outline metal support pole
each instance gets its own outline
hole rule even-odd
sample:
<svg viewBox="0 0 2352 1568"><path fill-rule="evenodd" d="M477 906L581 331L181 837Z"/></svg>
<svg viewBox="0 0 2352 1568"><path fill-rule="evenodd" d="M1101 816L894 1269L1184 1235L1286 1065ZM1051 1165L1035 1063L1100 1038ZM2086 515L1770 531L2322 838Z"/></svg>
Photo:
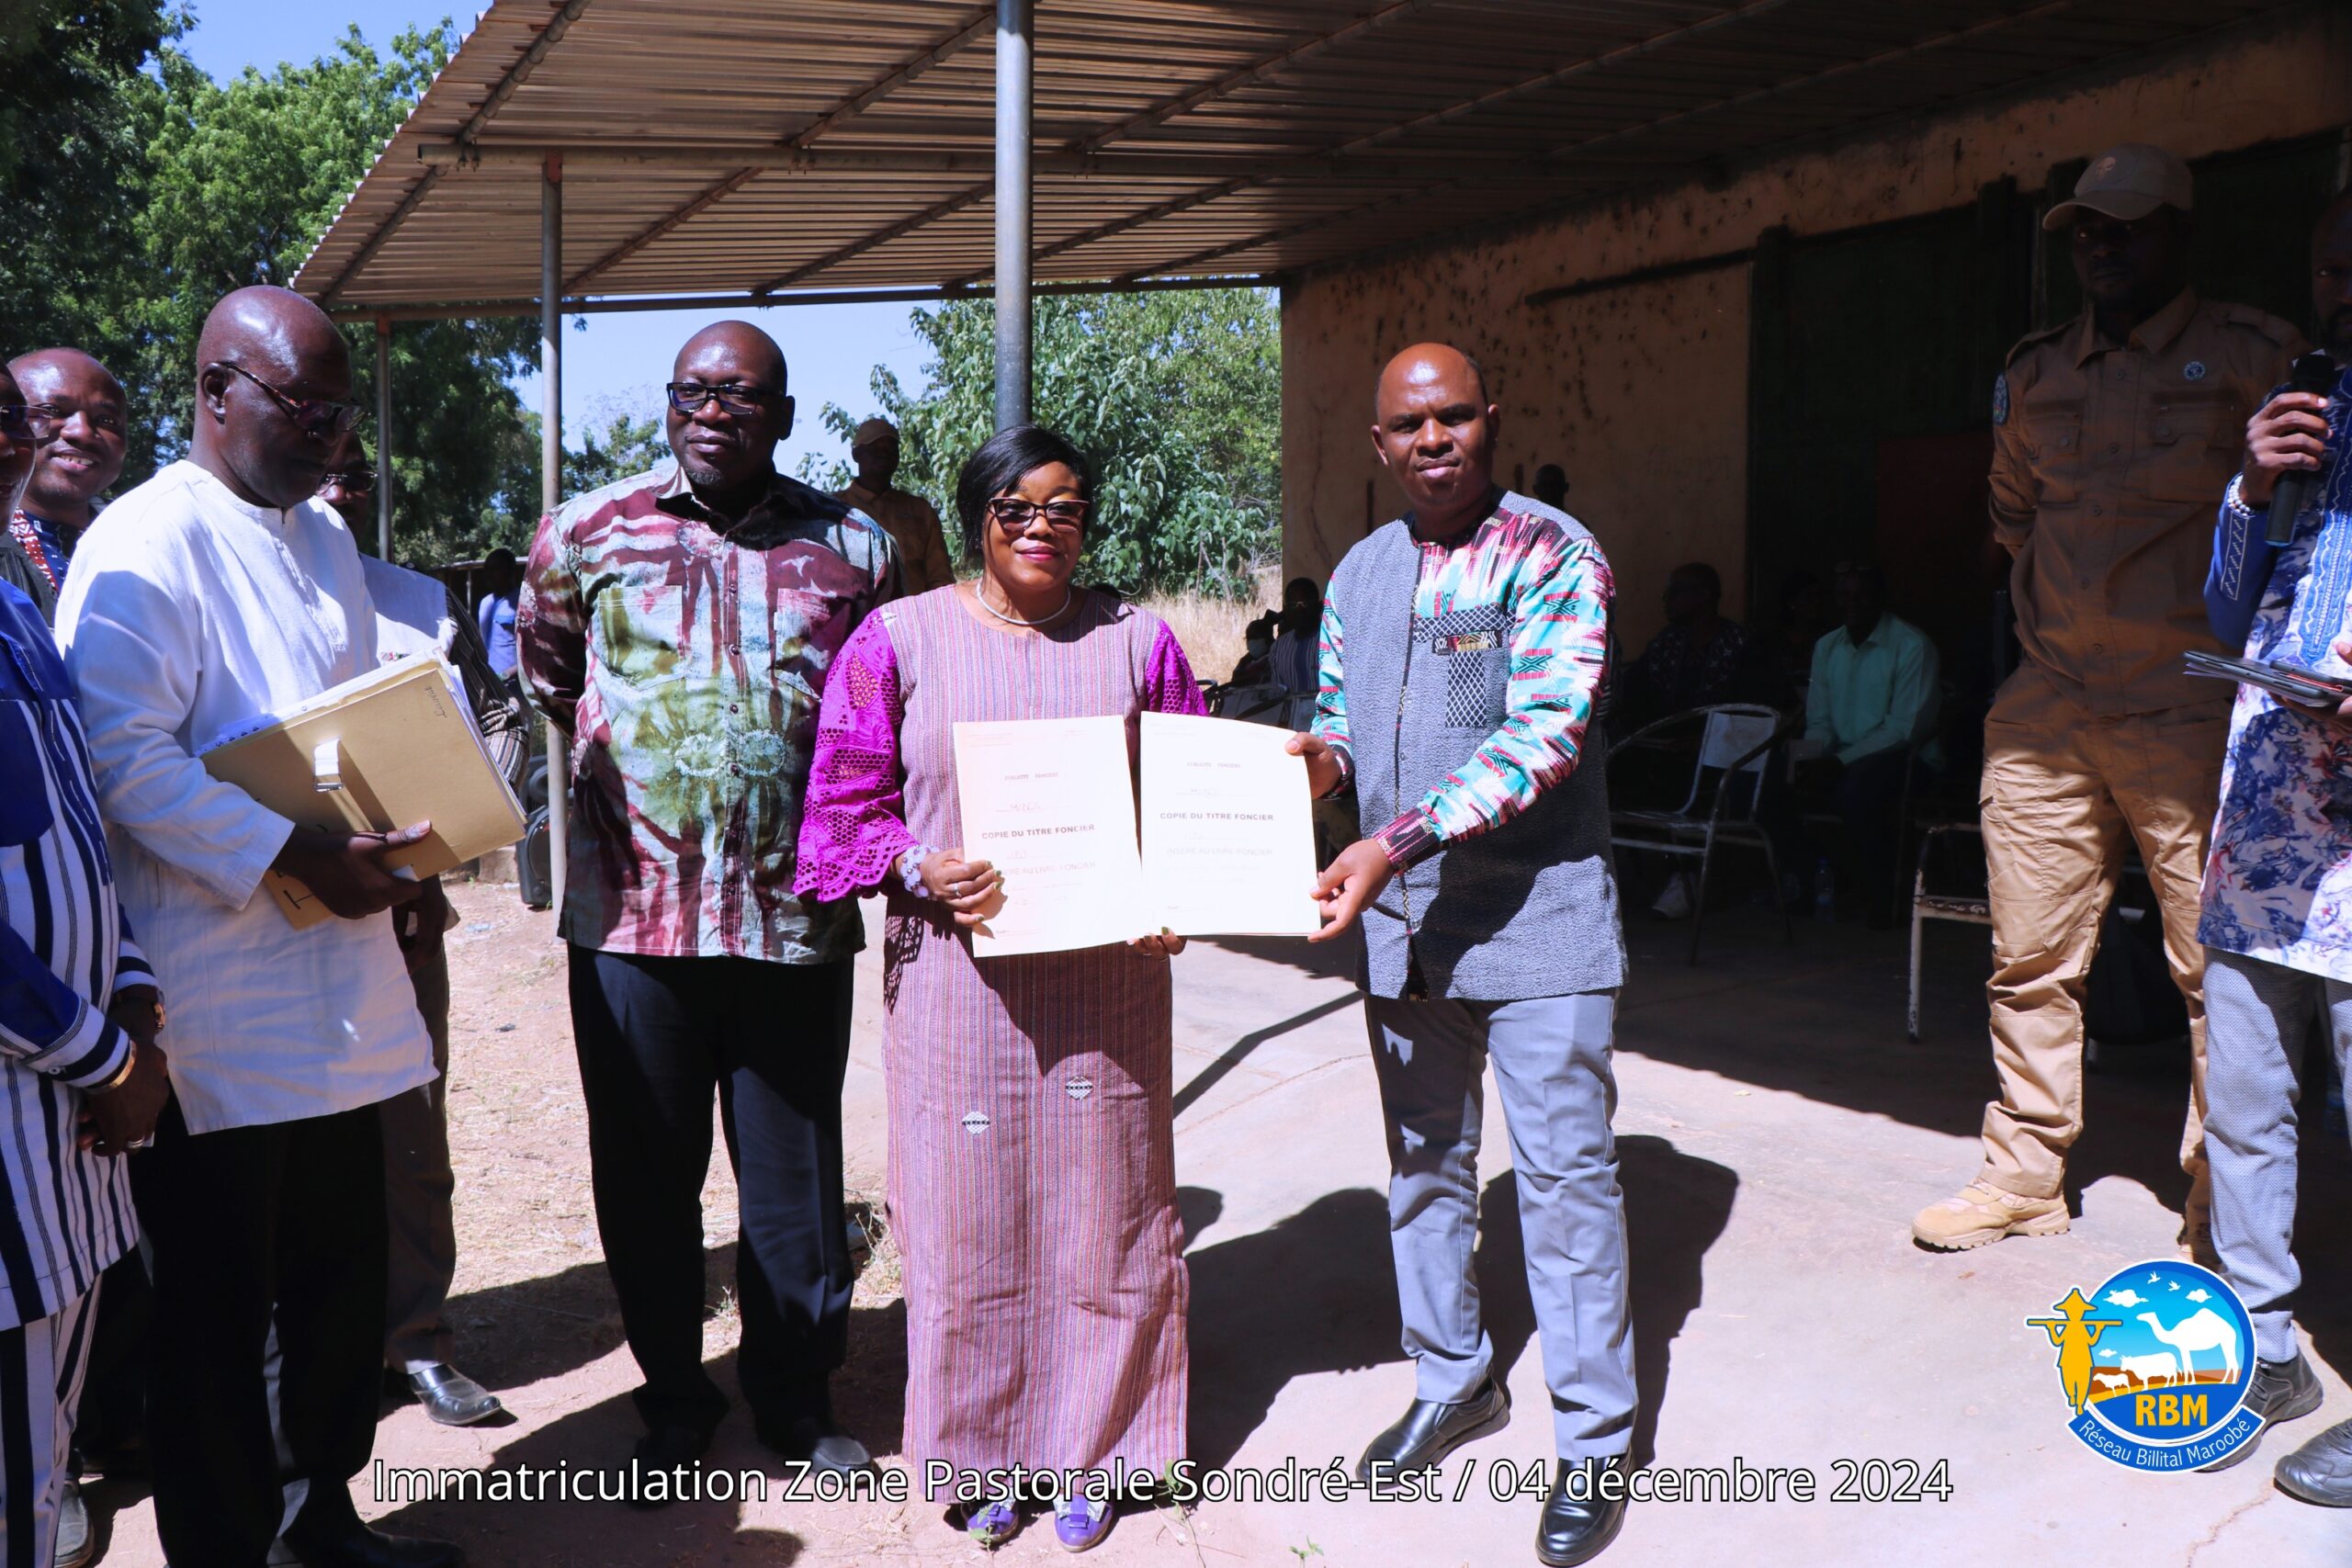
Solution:
<svg viewBox="0 0 2352 1568"><path fill-rule="evenodd" d="M995 186L995 426L999 431L1029 422L1031 414L1031 256L1032 19L1030 0L998 0L996 50Z"/></svg>
<svg viewBox="0 0 2352 1568"><path fill-rule="evenodd" d="M561 307L564 276L562 271L561 154L550 152L543 166L540 303L542 394L542 513L552 513L560 504L561 494ZM568 886L567 852L569 804L568 739L550 718L547 727L550 889L553 906L560 918Z"/></svg>
<svg viewBox="0 0 2352 1568"><path fill-rule="evenodd" d="M389 563L391 559L392 471L392 443L390 348L390 324L389 318L379 315L376 320L377 468L378 558Z"/></svg>

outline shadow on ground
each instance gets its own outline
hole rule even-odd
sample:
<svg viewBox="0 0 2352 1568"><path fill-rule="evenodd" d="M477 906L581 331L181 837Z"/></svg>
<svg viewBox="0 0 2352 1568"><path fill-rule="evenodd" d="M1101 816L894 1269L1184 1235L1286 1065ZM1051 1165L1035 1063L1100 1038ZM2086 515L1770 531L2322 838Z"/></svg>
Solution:
<svg viewBox="0 0 2352 1568"><path fill-rule="evenodd" d="M1703 1258L1725 1229L1738 1185L1737 1174L1719 1164L1685 1154L1663 1138L1637 1134L1617 1140L1626 1212L1636 1376L1639 1397L1631 1459L1636 1467L1651 1462L1659 1414L1668 1397L1672 1344L1703 1298ZM1507 1380L1535 1334L1513 1173L1506 1172L1487 1182L1483 1194L1476 1264L1482 1314L1495 1350L1495 1374ZM1541 1418L1541 1413L1522 1410L1516 1419Z"/></svg>
<svg viewBox="0 0 2352 1568"><path fill-rule="evenodd" d="M1683 962L1688 928L1635 916L1627 924L1633 970L1619 1015L1619 1049L1964 1139L1979 1132L1985 1100L1996 1092L1984 990L1990 962L1981 928L1928 930L1921 1043L1905 1037L1907 931L1872 932L1854 925L1799 924L1796 942L1784 942L1770 910L1737 908L1712 916L1701 964L1695 970ZM2086 1132L2070 1158L2071 1194L2110 1174L2138 1181L2177 1213L2188 1190L2177 1156L2188 1096L2187 1047L2177 1043L2111 1051L2086 1080ZM1919 1205L1954 1193L1976 1174L1973 1161L1962 1158L1943 1190L1920 1193Z"/></svg>

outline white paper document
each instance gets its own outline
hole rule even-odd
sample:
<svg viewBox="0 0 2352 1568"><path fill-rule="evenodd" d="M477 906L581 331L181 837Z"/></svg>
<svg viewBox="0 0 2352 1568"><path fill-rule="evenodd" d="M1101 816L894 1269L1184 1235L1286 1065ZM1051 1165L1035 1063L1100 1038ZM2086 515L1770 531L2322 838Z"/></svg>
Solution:
<svg viewBox="0 0 2352 1568"><path fill-rule="evenodd" d="M1080 950L1153 933L1307 935L1318 930L1310 804L1305 762L1283 750L1287 731L1233 721L1147 714L1142 716L1141 834L1138 847L1136 781L1120 717L961 723L953 727L966 858L993 863L1006 879L1002 903L972 935L975 957Z"/></svg>
<svg viewBox="0 0 2352 1568"><path fill-rule="evenodd" d="M1322 919L1311 892L1317 877L1306 761L1284 750L1291 732L1258 724L1148 713L1142 716L1141 854L1143 880L1159 904L1161 926L1181 935L1312 935Z"/></svg>
<svg viewBox="0 0 2352 1568"><path fill-rule="evenodd" d="M966 859L989 861L1006 879L1002 904L973 935L974 956L999 956L1071 950L1129 941L1159 929L1143 897L1135 829L1135 784L1122 717L956 723L953 731Z"/></svg>

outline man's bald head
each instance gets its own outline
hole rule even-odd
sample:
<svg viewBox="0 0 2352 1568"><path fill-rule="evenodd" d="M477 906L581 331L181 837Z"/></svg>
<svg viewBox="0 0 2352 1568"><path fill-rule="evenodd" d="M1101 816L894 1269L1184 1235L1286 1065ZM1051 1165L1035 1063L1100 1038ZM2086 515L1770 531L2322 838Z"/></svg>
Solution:
<svg viewBox="0 0 2352 1568"><path fill-rule="evenodd" d="M773 448L792 431L794 404L787 393L787 369L783 351L766 333L748 321L729 319L707 326L688 339L676 356L665 423L671 446L695 494L706 502L734 516L765 495L773 476ZM729 408L720 392L747 408ZM676 391L676 388L700 388L700 393Z"/></svg>
<svg viewBox="0 0 2352 1568"><path fill-rule="evenodd" d="M348 427L352 373L349 352L334 324L315 304L284 288L263 286L239 289L223 298L209 314L199 338L196 418L191 457L251 504L278 509L294 507L316 491L341 431Z"/></svg>
<svg viewBox="0 0 2352 1568"><path fill-rule="evenodd" d="M71 534L91 523L96 500L119 479L127 453L128 408L123 389L115 376L94 357L78 349L56 346L18 355L7 367L34 412L34 464L23 503L28 512Z"/></svg>
<svg viewBox="0 0 2352 1568"><path fill-rule="evenodd" d="M1375 419L1381 418L1380 400L1389 388L1392 378L1424 379L1447 371L1465 372L1476 384L1477 400L1482 404L1492 403L1481 364L1452 344L1432 342L1415 344L1398 353L1386 363L1375 389Z"/></svg>
<svg viewBox="0 0 2352 1568"><path fill-rule="evenodd" d="M8 362L9 370L28 400L41 401L43 394L34 389L35 386L51 386L65 380L86 380L109 392L119 402L124 400L123 389L114 374L92 355L75 347L54 347L31 351Z"/></svg>
<svg viewBox="0 0 2352 1568"><path fill-rule="evenodd" d="M1493 451L1500 423L1499 411L1491 403L1482 370L1466 354L1448 344L1423 343L1406 349L1389 360L1378 381L1373 433L1376 453L1413 504L1416 532L1425 538L1449 536L1480 518L1491 506Z"/></svg>
<svg viewBox="0 0 2352 1568"><path fill-rule="evenodd" d="M715 322L695 333L680 350L673 369L677 379L687 379L688 367L713 352L723 353L733 367L759 378L760 384L777 394L788 390L786 355L774 339L759 326L740 319Z"/></svg>
<svg viewBox="0 0 2352 1568"><path fill-rule="evenodd" d="M198 355L199 370L217 362L232 362L259 372L266 366L288 378L302 371L339 371L347 392L350 371L348 349L332 321L317 305L287 288L255 285L225 295L208 315L199 338Z"/></svg>

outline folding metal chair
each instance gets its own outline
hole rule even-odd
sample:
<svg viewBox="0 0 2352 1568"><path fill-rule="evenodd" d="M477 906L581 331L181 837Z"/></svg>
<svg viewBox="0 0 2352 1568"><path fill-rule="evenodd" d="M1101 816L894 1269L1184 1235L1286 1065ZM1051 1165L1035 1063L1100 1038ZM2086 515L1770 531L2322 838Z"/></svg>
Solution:
<svg viewBox="0 0 2352 1568"><path fill-rule="evenodd" d="M1611 767L1621 757L1656 744L1678 728L1697 728L1699 743L1689 796L1674 809L1611 807L1611 842L1617 847L1699 861L1689 960L1696 965L1713 855L1718 844L1759 850L1764 857L1775 904L1781 906L1785 936L1793 941L1793 929L1781 897L1780 874L1771 840L1756 819L1757 804L1770 754L1786 721L1778 710L1759 705L1726 704L1689 710L1646 726L1611 751Z"/></svg>

